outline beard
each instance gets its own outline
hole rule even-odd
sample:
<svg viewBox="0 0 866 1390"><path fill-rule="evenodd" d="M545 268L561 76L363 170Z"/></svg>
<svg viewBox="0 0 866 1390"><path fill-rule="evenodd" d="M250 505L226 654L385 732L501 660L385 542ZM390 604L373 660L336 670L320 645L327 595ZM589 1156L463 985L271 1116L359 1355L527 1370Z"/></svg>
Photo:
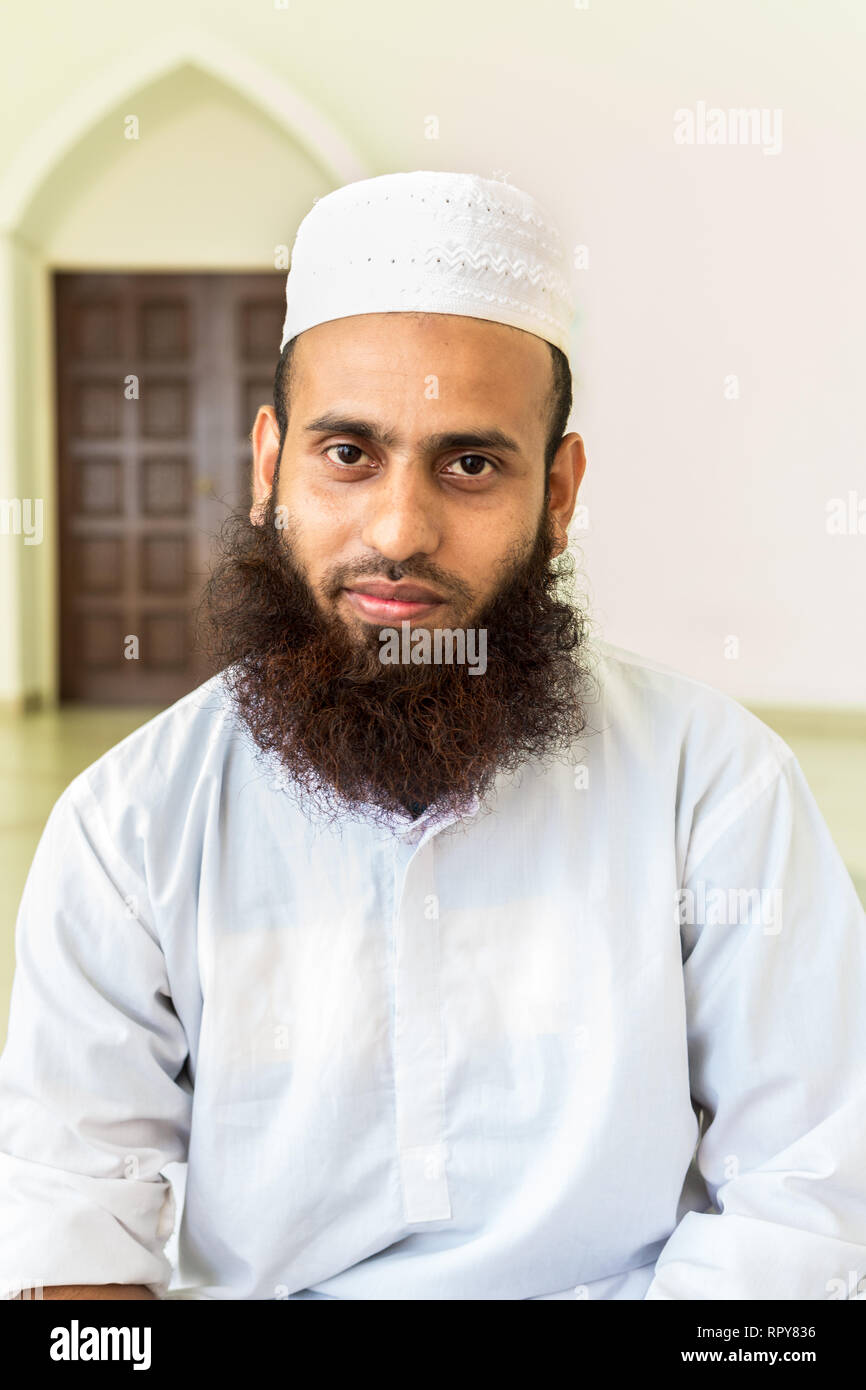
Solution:
<svg viewBox="0 0 866 1390"><path fill-rule="evenodd" d="M428 805L458 818L488 794L497 775L566 753L587 725L582 695L590 674L584 660L589 628L584 614L557 594L572 557L554 567L554 537L546 500L533 543L503 560L495 594L473 613L472 596L464 584L421 557L398 564L374 556L330 570L315 592L305 577L292 544L293 527L278 528L273 492L257 525L242 511L226 521L200 610L199 635L215 669L220 668L235 713L264 754L277 760L304 812L332 821L349 814L380 824L412 820ZM486 632L486 670L474 674L468 664L385 664L378 623L356 633L332 610L344 584L372 575L430 581L459 601L460 626Z"/></svg>

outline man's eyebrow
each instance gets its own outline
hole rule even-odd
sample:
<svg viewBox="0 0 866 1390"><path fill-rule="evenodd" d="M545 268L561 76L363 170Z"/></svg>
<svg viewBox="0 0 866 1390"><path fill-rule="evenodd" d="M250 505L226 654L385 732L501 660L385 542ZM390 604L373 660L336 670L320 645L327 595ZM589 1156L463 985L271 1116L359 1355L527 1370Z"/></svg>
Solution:
<svg viewBox="0 0 866 1390"><path fill-rule="evenodd" d="M477 431L451 431L435 433L424 437L420 442L422 452L432 454L456 448L488 448L517 454L522 452L519 443L496 426ZM334 412L316 418L305 425L305 431L311 433L336 433L351 434L386 448L397 447L400 442L400 436L377 421L344 417Z"/></svg>

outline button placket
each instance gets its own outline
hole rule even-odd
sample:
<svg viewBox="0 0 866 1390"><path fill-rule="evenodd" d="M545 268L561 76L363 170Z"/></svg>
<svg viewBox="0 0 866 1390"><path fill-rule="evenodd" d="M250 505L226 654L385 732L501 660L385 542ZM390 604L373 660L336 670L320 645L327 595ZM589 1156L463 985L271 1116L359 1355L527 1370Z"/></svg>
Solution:
<svg viewBox="0 0 866 1390"><path fill-rule="evenodd" d="M434 871L434 836L423 837L404 870L395 923L395 1066L397 1139L406 1223L416 1223L450 1219L452 1215L447 1177L448 1148L445 1142L444 1039L440 992L440 930Z"/></svg>

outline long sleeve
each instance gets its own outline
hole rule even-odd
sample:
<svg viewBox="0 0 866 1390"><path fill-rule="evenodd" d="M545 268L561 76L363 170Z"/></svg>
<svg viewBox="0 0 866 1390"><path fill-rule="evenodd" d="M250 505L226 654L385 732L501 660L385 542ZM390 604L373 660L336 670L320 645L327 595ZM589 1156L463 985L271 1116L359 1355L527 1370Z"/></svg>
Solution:
<svg viewBox="0 0 866 1390"><path fill-rule="evenodd" d="M853 886L796 759L791 754L771 776L764 768L735 808L733 796L714 809L711 822L695 834L678 903L683 944L691 1090L705 1115L696 1159L714 1206L707 1212L688 1211L665 1242L646 1299L842 1299L854 1297L866 1273L866 920Z"/></svg>
<svg viewBox="0 0 866 1390"><path fill-rule="evenodd" d="M16 960L7 1042L0 1061L0 1282L7 1298L16 1288L65 1284L141 1283L162 1297L172 1274L163 1249L174 1224L175 1208L171 1185L161 1171L166 1164L187 1158L191 1093L184 1069L189 1050L182 1025L173 1007L163 952L149 915L147 887L107 824L83 776L59 798L44 829L25 886L16 928Z"/></svg>

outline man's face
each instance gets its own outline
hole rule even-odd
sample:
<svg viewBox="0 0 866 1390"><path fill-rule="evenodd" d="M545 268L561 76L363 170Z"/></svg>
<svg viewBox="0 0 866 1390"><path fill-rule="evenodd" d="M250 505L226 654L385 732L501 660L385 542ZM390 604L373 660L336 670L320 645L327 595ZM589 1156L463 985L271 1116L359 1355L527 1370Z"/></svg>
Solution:
<svg viewBox="0 0 866 1390"><path fill-rule="evenodd" d="M293 354L288 429L279 463L276 503L290 528L293 554L323 610L357 634L387 626L466 627L500 587L510 567L529 550L537 533L544 500L544 449L549 427L552 354L544 340L504 325L461 316L399 313L354 316L318 325L300 335ZM275 423L261 417L254 432L259 499L270 489ZM558 491L553 501L570 514L574 498L563 497L562 482L568 467L553 482Z"/></svg>

